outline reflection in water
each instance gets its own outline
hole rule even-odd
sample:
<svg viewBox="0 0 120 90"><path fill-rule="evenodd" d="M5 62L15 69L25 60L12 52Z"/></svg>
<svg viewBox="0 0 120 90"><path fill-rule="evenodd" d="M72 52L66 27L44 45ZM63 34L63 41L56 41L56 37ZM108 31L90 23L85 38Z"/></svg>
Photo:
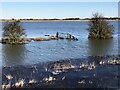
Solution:
<svg viewBox="0 0 120 90"><path fill-rule="evenodd" d="M100 39L102 40L94 39L90 39L89 42L89 50L90 48L89 53L92 55L106 55L110 53L108 52L111 52L113 44L113 39Z"/></svg>
<svg viewBox="0 0 120 90"><path fill-rule="evenodd" d="M118 33L117 24L119 22L110 22L114 25L115 29L114 38L110 40L89 40L88 37L89 32L85 29L88 27L87 24L89 22L52 22L54 23L48 22L32 22L28 23L24 22L23 25L26 30L27 37L45 37L46 34L50 35L54 35L57 33L55 32L65 33L69 33L75 36L80 40L76 41L58 40L47 41L35 42L30 42L29 44L23 45L2 45L2 59L3 65L7 65L8 66L20 64L23 65L30 64L35 64L52 61L70 59L82 58L93 55L113 55L117 55L118 53L118 36L117 38ZM0 33L2 33L1 31Z"/></svg>
<svg viewBox="0 0 120 90"><path fill-rule="evenodd" d="M120 35L118 35L118 55L120 55L120 44L119 46L120 42Z"/></svg>
<svg viewBox="0 0 120 90"><path fill-rule="evenodd" d="M6 65L8 65L12 63L10 62L15 63L11 65L17 65L15 64L19 65L18 64L24 63L24 58L25 54L24 56L26 48L25 45L2 45L3 59L3 66L5 62Z"/></svg>

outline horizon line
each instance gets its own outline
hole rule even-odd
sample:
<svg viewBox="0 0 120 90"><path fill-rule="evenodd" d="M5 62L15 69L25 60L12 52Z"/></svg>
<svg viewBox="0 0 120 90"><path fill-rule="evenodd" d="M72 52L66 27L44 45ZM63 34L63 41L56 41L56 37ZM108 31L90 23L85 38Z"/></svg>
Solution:
<svg viewBox="0 0 120 90"><path fill-rule="evenodd" d="M1 19L42 19L40 20L47 19L78 19L76 18L81 19L89 19L94 17L86 17L82 18L78 17L71 17L59 18L34 18L30 17L32 18L0 18ZM111 16L109 17L102 17L105 18L120 18L119 16Z"/></svg>

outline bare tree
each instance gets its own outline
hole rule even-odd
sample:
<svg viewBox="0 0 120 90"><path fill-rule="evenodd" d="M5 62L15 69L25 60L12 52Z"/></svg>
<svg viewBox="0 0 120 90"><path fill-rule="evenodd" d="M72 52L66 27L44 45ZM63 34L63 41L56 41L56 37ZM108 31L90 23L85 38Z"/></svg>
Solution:
<svg viewBox="0 0 120 90"><path fill-rule="evenodd" d="M87 28L89 30L89 34L88 38L104 39L110 38L114 37L112 36L114 29L113 25L110 25L108 21L105 20L104 16L98 13L94 13L96 14L93 14L93 18L90 20L88 25L90 26Z"/></svg>
<svg viewBox="0 0 120 90"><path fill-rule="evenodd" d="M23 39L22 38L26 36L25 31L25 30L22 26L21 22L19 20L15 20L11 22L5 22L3 29L3 40L5 43L14 44L22 43L23 41Z"/></svg>

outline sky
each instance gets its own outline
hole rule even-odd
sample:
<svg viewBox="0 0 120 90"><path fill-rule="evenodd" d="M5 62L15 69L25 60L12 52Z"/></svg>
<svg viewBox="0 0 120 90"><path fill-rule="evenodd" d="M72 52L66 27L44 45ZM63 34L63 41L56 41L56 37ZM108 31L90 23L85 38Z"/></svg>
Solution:
<svg viewBox="0 0 120 90"><path fill-rule="evenodd" d="M106 17L117 17L118 15L118 2L2 2L2 4L0 6L2 6L2 8L0 13L2 16L0 18L7 19L9 19L13 18L18 19L23 18L21 19L31 18L40 19L53 18L57 18L61 19L66 18L88 18L92 16L92 14L98 12L102 14Z"/></svg>
<svg viewBox="0 0 120 90"><path fill-rule="evenodd" d="M1 0L1 2L119 2L119 0Z"/></svg>

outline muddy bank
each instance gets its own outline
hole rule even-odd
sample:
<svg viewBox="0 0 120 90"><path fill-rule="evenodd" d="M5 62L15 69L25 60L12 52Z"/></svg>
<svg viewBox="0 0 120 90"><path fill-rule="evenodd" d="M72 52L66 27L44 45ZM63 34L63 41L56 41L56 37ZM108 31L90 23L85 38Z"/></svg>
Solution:
<svg viewBox="0 0 120 90"><path fill-rule="evenodd" d="M8 88L111 88L115 89L120 88L120 72L120 56L89 56L91 57L77 59L73 59L61 60L55 62L51 62L40 64L29 65L23 66L23 65L7 67L8 66L3 66L2 81L2 87L3 89Z"/></svg>

